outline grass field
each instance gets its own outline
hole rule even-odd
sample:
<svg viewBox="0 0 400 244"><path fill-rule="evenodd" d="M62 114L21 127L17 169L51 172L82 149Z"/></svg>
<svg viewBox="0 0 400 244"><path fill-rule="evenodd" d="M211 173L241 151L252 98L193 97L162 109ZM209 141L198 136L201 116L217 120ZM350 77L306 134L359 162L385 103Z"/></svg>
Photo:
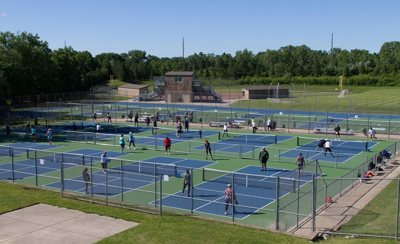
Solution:
<svg viewBox="0 0 400 244"><path fill-rule="evenodd" d="M343 98L338 98L339 91L335 91L335 87L313 87L307 86L306 90L301 89L296 91L293 98L274 100L267 100L263 99L257 100L239 101L233 104L233 106L240 107L252 107L278 109L287 109L311 111L347 112L354 113L379 113L394 114L398 113L398 108L400 104L400 98L398 95L400 91L400 88L396 87L347 87L349 93Z"/></svg>

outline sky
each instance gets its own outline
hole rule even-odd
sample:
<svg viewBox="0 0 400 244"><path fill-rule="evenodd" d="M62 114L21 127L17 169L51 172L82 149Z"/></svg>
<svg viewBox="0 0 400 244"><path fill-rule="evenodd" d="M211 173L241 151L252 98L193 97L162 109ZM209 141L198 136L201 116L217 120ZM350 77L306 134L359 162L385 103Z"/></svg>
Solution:
<svg viewBox="0 0 400 244"><path fill-rule="evenodd" d="M247 49L255 53L267 50L276 50L283 46L292 45L306 45L315 50L330 50L331 34L334 34L334 47L345 49L364 49L377 53L383 43L391 41L400 41L400 0L394 0L196 0L33 0L0 0L0 32L8 31L16 33L25 31L39 36L42 40L47 41L51 49L63 48L65 44L79 51L88 51L95 55L106 52L125 53L131 50L142 50L149 54L161 57L173 57L182 56L182 37L185 41L185 56L200 52L218 54L227 53L234 54L239 50Z"/></svg>

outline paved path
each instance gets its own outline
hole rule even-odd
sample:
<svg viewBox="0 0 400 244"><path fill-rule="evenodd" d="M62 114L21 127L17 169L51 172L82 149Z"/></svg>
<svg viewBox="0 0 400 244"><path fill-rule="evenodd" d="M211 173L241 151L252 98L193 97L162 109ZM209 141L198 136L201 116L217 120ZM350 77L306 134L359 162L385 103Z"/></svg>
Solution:
<svg viewBox="0 0 400 244"><path fill-rule="evenodd" d="M96 242L107 237L138 225L137 223L112 218L93 214L88 214L75 210L67 209L44 204L35 205L0 215L0 243L19 243L40 244L55 243L59 244L66 243L83 244Z"/></svg>
<svg viewBox="0 0 400 244"><path fill-rule="evenodd" d="M344 194L333 201L326 207L319 210L316 217L316 231L312 232L312 224L310 220L306 222L298 229L293 229L289 231L293 234L304 238L313 239L319 233L336 231L339 227L347 222L372 200L375 196L391 182L389 179L397 178L400 173L399 161L400 159L398 155L395 159L391 159L387 164L385 172L373 177L372 180L366 183L357 183L355 187L354 187Z"/></svg>

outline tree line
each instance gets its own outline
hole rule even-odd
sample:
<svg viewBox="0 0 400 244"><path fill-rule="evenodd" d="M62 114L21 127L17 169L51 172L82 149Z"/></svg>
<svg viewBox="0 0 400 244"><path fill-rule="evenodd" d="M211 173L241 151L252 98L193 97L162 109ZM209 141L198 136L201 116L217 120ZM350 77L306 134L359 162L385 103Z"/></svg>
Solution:
<svg viewBox="0 0 400 244"><path fill-rule="evenodd" d="M366 50L355 49L350 51L337 48L329 51L313 50L306 46L286 46L276 50L268 50L258 53L254 53L246 49L238 51L233 55L226 53L216 55L212 54L197 53L186 57L160 58L140 50L132 50L125 53L103 53L93 56L89 51L77 51L70 47L66 47L55 50L50 49L47 42L43 40L37 35L25 32L18 33L0 32L0 98L4 98L13 96L62 92L68 92L88 90L91 86L105 84L112 74L114 78L133 83L137 83L142 80L148 80L155 76L160 76L171 70L193 70L198 78L216 79L231 79L236 80L243 84L268 84L272 82L288 83L327 84L337 84L339 75L344 75L347 84L362 85L400 85L400 42L396 41L384 43L381 47L379 53L371 53Z"/></svg>

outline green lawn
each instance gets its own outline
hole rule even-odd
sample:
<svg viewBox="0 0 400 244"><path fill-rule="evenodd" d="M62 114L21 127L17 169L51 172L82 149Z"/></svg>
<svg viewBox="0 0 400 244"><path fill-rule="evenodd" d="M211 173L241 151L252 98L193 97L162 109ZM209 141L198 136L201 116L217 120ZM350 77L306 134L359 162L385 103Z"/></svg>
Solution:
<svg viewBox="0 0 400 244"><path fill-rule="evenodd" d="M341 227L340 232L347 233L375 234L380 235L385 235L394 236L395 232L396 217L397 201L397 182L395 179L369 203L354 217L347 223Z"/></svg>
<svg viewBox="0 0 400 244"><path fill-rule="evenodd" d="M258 99L243 101L238 101L232 105L236 107L252 107L278 109L287 109L311 111L347 112L356 113L398 113L398 108L400 104L400 98L398 95L400 91L400 87L346 87L350 92L343 98L338 98L339 91L335 90L336 87L322 86L323 87L307 86L306 89L302 88L295 90L294 98L274 100Z"/></svg>
<svg viewBox="0 0 400 244"><path fill-rule="evenodd" d="M138 227L130 229L126 231L101 241L101 243L207 243L262 243L266 241L284 243L307 243L308 241L283 234L276 233L234 225L204 220L192 217L168 215L161 216L142 213L124 209L93 204L67 198L60 197L59 193L31 188L23 186L4 183L0 183L0 213L2 213L10 211L37 203L44 203L67 208L123 219L141 223Z"/></svg>

